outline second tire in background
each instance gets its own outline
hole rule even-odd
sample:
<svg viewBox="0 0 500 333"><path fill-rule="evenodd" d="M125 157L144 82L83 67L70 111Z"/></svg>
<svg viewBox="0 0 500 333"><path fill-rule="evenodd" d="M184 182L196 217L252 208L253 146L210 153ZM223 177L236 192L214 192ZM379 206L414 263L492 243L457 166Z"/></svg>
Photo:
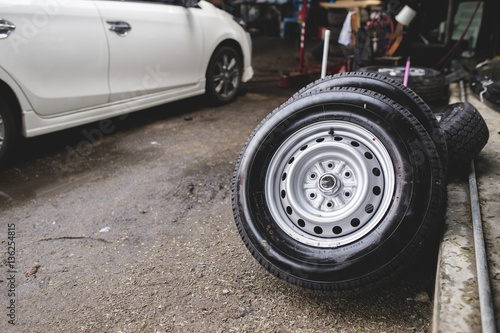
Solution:
<svg viewBox="0 0 500 333"><path fill-rule="evenodd" d="M430 68L420 67L411 67L408 79L408 87L414 91L419 96L430 106L443 106L448 104L449 96L449 86L445 79L444 75L438 71ZM403 82L405 71L405 67L397 66L369 66L358 69L359 72L377 73L377 74L389 77L399 82Z"/></svg>

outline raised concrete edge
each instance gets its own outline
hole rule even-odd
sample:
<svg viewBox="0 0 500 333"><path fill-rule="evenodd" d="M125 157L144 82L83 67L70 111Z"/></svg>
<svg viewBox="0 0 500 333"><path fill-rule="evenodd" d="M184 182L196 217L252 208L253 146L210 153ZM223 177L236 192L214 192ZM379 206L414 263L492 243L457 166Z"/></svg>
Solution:
<svg viewBox="0 0 500 333"><path fill-rule="evenodd" d="M455 179L448 184L448 200L444 234L440 246L436 279L432 324L432 332L436 333L461 332L482 332L473 237L469 187L467 179ZM490 131L490 138L487 145L476 159L476 169L487 253L490 278L496 318L496 328L500 328L500 225L497 220L500 215L500 200L498 195L500 191L500 113L493 110L482 103L468 90L468 101L476 107L487 123ZM460 91L457 84L452 84L450 104L460 101Z"/></svg>

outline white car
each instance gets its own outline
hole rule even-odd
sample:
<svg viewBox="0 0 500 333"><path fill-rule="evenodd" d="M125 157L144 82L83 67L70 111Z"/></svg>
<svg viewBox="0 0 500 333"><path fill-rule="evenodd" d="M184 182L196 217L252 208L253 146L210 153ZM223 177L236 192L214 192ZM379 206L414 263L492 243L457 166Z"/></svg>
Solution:
<svg viewBox="0 0 500 333"><path fill-rule="evenodd" d="M233 16L205 1L193 0L34 0L30 1L2 0L0 4L0 163L13 148L16 136L32 137L116 116L157 105L205 93L215 102L224 103L232 101L236 96L242 82L250 80L254 74L251 64L251 40L249 35Z"/></svg>

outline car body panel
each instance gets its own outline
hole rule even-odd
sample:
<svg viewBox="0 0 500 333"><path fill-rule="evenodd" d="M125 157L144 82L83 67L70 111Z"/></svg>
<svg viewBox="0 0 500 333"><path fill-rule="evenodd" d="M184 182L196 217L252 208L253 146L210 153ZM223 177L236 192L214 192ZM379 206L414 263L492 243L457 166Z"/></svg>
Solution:
<svg viewBox="0 0 500 333"><path fill-rule="evenodd" d="M31 110L32 108L26 96L21 88L13 78L1 67L0 68L0 81L6 83L6 84L13 92L19 104L21 110Z"/></svg>
<svg viewBox="0 0 500 333"><path fill-rule="evenodd" d="M25 111L23 119L25 132L24 133L25 137L30 137L53 132L64 129L117 116L125 115L131 112L140 110L170 102L202 94L205 90L205 86L204 81L193 87L187 87L183 89L178 89L167 92L163 92L135 97L125 100L113 103L108 103L99 107L90 108L84 112L76 112L63 115L53 118L41 117L33 111Z"/></svg>
<svg viewBox="0 0 500 333"><path fill-rule="evenodd" d="M24 1L15 1L17 5L12 9L7 7L6 3L14 3L10 0L3 3L0 9L1 16L16 25L15 31L7 38L1 41L0 52L0 60L2 68L11 75L25 93L33 109L42 116L51 116L106 103L109 98L109 91L107 75L108 67L108 50L99 13L92 1L67 1L49 11L40 5L23 5Z"/></svg>
<svg viewBox="0 0 500 333"><path fill-rule="evenodd" d="M245 82L249 81L254 75L253 68L251 64L252 44L250 34L241 29L238 23L232 19L232 16L227 12L219 10L210 4L202 0L199 5L205 12L209 12L211 15L205 15L202 20L206 49L214 49L225 41L238 41L243 55L243 70L242 81ZM210 59L211 53L205 59L204 68L206 68Z"/></svg>
<svg viewBox="0 0 500 333"><path fill-rule="evenodd" d="M103 23L108 28L106 32L110 53L109 83L110 87L110 102L126 99L137 96L184 87L197 84L204 76L199 76L204 49L203 31L200 22L201 9L161 3L146 3L139 1L121 2L118 7L115 1L95 1L101 14ZM132 28L124 37L108 29L112 21L126 22Z"/></svg>

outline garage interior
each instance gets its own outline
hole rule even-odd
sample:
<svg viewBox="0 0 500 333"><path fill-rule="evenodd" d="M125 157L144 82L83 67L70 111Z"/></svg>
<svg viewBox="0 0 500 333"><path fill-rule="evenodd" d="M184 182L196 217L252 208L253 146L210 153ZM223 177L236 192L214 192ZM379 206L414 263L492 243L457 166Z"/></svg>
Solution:
<svg viewBox="0 0 500 333"><path fill-rule="evenodd" d="M296 1L236 1L224 7L247 22L248 29L254 37L263 36L276 37L283 41L291 41L300 44L302 23L305 19L305 44L312 50L307 59L313 62L322 59L321 46L325 30L331 30L330 41L331 47L328 59L330 63L336 64L350 58L352 63L346 69L351 70L368 65L404 65L408 56L412 56L412 65L437 68L442 70L451 71L462 64L472 66L483 60L495 57L499 51L498 33L500 29L496 15L499 10L497 2L493 1L464 1L454 0L438 2L426 1L342 1L327 2L294 0ZM338 41L348 13L354 14L351 18L352 39L354 43L359 28L370 35L370 60L354 62L353 50L342 50ZM393 37L399 32L403 35L401 40ZM402 10L406 6L410 7L411 13ZM466 27L465 35L460 38ZM302 9L307 5L307 12ZM475 14L469 25L472 14ZM316 52L319 44L320 52Z"/></svg>
<svg viewBox="0 0 500 333"><path fill-rule="evenodd" d="M500 98L488 90L500 82L500 1L424 0L211 0L213 4L244 20L253 42L252 65L255 73L234 103L213 108L205 107L198 97L112 119L115 130L91 144L86 158L70 155L83 140L82 127L23 141L9 168L0 171L0 212L4 221L16 221L17 229L30 228L28 233L18 231L20 243L19 292L23 302L19 308L19 327L26 332L48 331L197 332L494 332L500 328L500 223ZM302 88L326 75L376 68L402 68L397 79L416 90L436 114L449 105L466 101L473 105L488 126L489 140L476 155L472 164L460 165L458 158L450 168L464 168L448 179L444 235L434 255L389 288L358 295L333 295L296 288L273 277L252 258L238 236L231 207L232 175L244 142L263 119ZM425 68L433 83L408 80L408 69ZM325 53L325 35L329 35L327 61L322 60ZM90 124L84 127L88 133L99 125Z"/></svg>

